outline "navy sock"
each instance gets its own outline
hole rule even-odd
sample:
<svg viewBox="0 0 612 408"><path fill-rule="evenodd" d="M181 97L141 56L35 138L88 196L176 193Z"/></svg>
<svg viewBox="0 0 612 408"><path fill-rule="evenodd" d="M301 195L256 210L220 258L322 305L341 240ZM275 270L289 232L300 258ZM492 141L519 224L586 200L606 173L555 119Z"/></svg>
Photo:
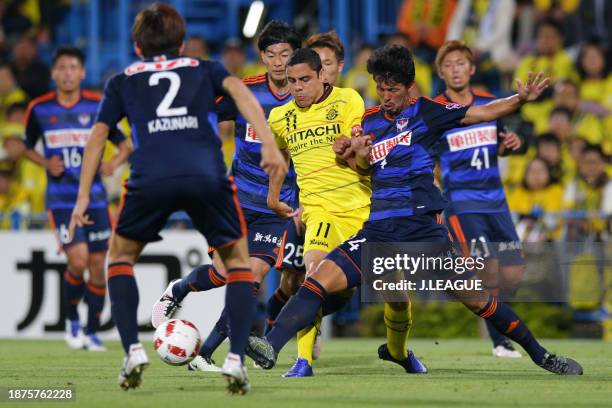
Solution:
<svg viewBox="0 0 612 408"><path fill-rule="evenodd" d="M85 301L88 306L88 318L86 330L86 334L92 334L96 333L100 325L100 316L104 307L106 290L106 286L98 286L88 283L85 295Z"/></svg>
<svg viewBox="0 0 612 408"><path fill-rule="evenodd" d="M200 350L199 354L204 357L211 357L214 352L228 336L229 329L226 308L224 308L219 318L208 337L207 337ZM257 296L260 286L259 282L254 282L253 285L254 294Z"/></svg>
<svg viewBox="0 0 612 408"><path fill-rule="evenodd" d="M82 278L75 275L67 269L64 274L63 284L64 286L64 299L68 319L73 320L79 320L77 307L85 292L85 284Z"/></svg>
<svg viewBox="0 0 612 408"><path fill-rule="evenodd" d="M325 316L332 314L342 309L345 305L351 301L352 295L348 297L335 294L327 295L324 302L322 306L322 315Z"/></svg>
<svg viewBox="0 0 612 408"><path fill-rule="evenodd" d="M255 310L256 302L254 294L256 291L253 275L250 269L242 268L232 268L227 271L227 283L225 304L225 308L227 315L229 331L228 335L230 339L230 352L239 355L243 357L250 332L255 315Z"/></svg>
<svg viewBox="0 0 612 408"><path fill-rule="evenodd" d="M492 323L495 328L509 338L513 340L522 346L536 364L541 364L544 358L546 351L537 341L527 327L512 310L509 306L503 303L498 303L496 297L490 296L489 300L483 308L477 312L479 316L486 319Z"/></svg>
<svg viewBox="0 0 612 408"><path fill-rule="evenodd" d="M272 329L266 336L276 352L278 353L287 342L300 330L304 328L313 322L326 296L326 291L315 279L308 277L295 295L292 296L280 313Z"/></svg>
<svg viewBox="0 0 612 408"><path fill-rule="evenodd" d="M289 298L282 290L279 286L270 298L267 303L266 310L267 316L265 332L266 334L270 331L273 326L275 320L285 304L286 304Z"/></svg>
<svg viewBox="0 0 612 408"><path fill-rule="evenodd" d="M138 330L137 311L139 300L139 295L132 264L127 263L114 263L108 265L107 282L113 320L119 332L124 350L127 353L131 344L138 343Z"/></svg>
<svg viewBox="0 0 612 408"><path fill-rule="evenodd" d="M224 277L217 272L213 265L207 264L197 267L189 274L174 285L172 289L173 297L181 301L191 292L205 291L208 290L225 285L226 281Z"/></svg>
<svg viewBox="0 0 612 408"><path fill-rule="evenodd" d="M499 332L491 322L491 321L485 319L485 322L488 333L493 343L494 348L495 347L503 343L507 340L506 336Z"/></svg>

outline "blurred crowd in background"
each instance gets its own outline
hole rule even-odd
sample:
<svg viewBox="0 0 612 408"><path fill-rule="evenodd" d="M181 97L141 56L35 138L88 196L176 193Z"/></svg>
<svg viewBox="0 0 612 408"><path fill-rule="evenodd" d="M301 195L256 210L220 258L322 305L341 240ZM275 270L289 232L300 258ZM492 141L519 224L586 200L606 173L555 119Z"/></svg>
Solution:
<svg viewBox="0 0 612 408"><path fill-rule="evenodd" d="M552 78L552 84L541 100L523 107L520 113L504 119L502 127L518 133L524 143L520 151L502 158L500 163L509 204L516 221L520 236L525 241L608 241L612 211L612 187L610 157L612 153L612 85L609 24L612 20L612 0L405 0L397 12L397 33L381 38L378 44L351 43L353 61L347 61L338 85L358 90L368 106L377 104L375 85L366 69L366 61L376 47L386 44L400 44L412 49L416 57L416 94L433 97L444 90L433 63L436 51L445 40L462 39L473 48L478 63L472 86L500 96L511 95L516 78L525 80L529 71L541 71ZM53 88L48 58L55 28L63 24L70 1L1 0L0 8L0 229L33 229L48 228L45 213L45 175L43 170L21 156L23 149L24 118L28 102ZM219 58L230 72L239 77L265 72L249 42L231 37L212 57ZM209 46L203 37L188 37L184 54L209 59ZM116 204L121 192L121 180L129 174L125 168L105 180L111 201ZM228 164L233 153L233 140L224 140L224 151ZM109 146L106 153L110 158L113 149Z"/></svg>

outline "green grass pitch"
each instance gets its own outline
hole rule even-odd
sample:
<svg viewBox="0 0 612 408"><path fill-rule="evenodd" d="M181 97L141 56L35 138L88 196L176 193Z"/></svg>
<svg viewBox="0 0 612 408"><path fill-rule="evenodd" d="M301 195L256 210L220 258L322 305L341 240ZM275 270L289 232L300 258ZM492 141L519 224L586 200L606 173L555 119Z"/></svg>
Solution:
<svg viewBox="0 0 612 408"><path fill-rule="evenodd" d="M124 392L115 384L123 353L118 342L108 342L109 353L93 353L69 351L61 341L0 340L0 387L75 387L77 402L51 403L0 403L0 407L9 406L124 407L166 407L170 408L193 407L293 407L462 407L612 407L612 344L598 341L552 340L543 342L549 349L576 358L584 367L585 375L578 377L562 377L546 372L532 364L528 357L517 359L495 359L490 354L490 344L483 340L410 340L410 346L429 368L430 374L417 376L405 374L399 366L378 360L376 350L382 339L334 339L323 342L323 355L315 364L315 377L303 379L284 379L279 376L290 366L295 345L289 343L279 358L276 369L268 371L252 368L252 361L247 362L253 390L245 396L229 396L224 393L225 380L217 373L191 373L184 367L171 367L160 361L152 349L151 342L146 345L151 364L145 373L143 386L135 391ZM216 353L217 362L222 361L225 351L225 347Z"/></svg>

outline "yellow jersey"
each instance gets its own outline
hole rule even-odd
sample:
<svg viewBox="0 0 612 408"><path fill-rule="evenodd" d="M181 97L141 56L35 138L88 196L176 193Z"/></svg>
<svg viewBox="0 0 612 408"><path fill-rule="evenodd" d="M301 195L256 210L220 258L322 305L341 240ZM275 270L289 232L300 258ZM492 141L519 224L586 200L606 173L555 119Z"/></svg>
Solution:
<svg viewBox="0 0 612 408"><path fill-rule="evenodd" d="M306 213L320 209L333 213L341 213L369 206L370 202L371 189L369 176L360 175L350 168L338 164L332 146L338 136L350 136L352 126L359 125L365 110L364 103L360 95L354 89L333 87L323 99L307 108L300 108L293 100L281 106L275 108L270 112L268 121L280 149L288 150L297 174L297 183L300 190L299 199Z"/></svg>

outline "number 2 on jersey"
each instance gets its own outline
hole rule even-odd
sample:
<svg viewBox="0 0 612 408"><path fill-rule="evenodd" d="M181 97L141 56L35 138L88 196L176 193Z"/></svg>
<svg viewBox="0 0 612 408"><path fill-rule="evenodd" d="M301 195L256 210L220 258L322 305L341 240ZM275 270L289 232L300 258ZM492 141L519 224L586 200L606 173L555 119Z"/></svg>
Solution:
<svg viewBox="0 0 612 408"><path fill-rule="evenodd" d="M162 72L156 72L149 77L149 86L155 86L159 85L160 79L167 79L171 82L168 90L156 109L157 116L162 117L187 115L187 107L184 106L171 108L173 102L177 95L181 85L181 78L177 73L170 71L164 71Z"/></svg>

